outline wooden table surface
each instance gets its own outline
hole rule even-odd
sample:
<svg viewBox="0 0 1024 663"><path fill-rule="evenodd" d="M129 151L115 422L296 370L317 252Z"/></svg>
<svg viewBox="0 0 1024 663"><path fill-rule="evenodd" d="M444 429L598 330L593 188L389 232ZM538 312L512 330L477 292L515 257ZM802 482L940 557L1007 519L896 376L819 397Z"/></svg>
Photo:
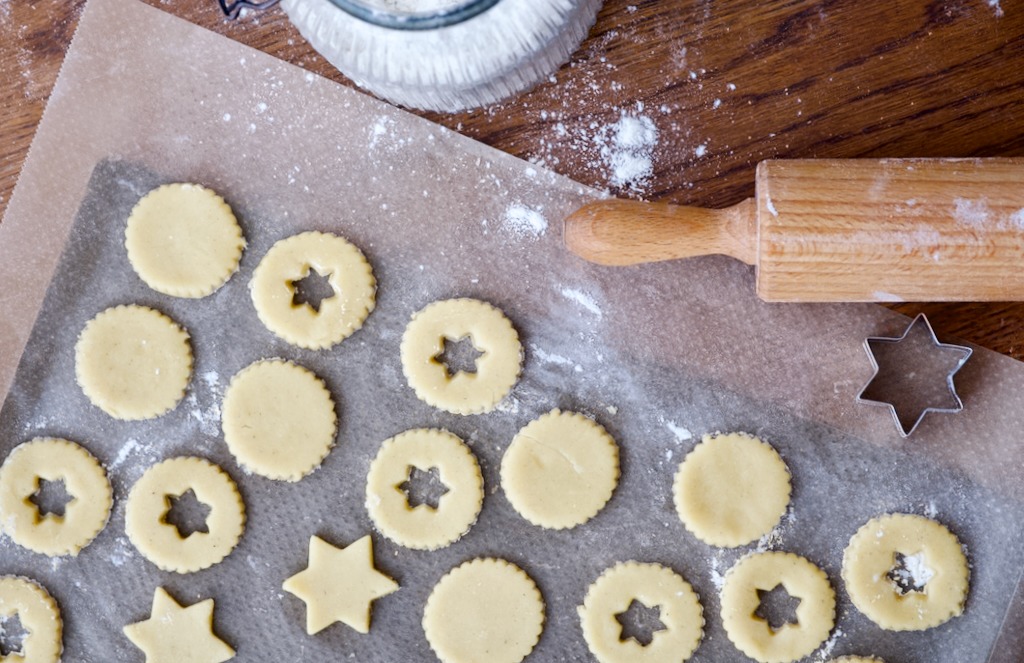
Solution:
<svg viewBox="0 0 1024 663"><path fill-rule="evenodd" d="M650 181L640 190L613 193L705 206L726 206L752 195L755 163L771 157L955 157L1024 156L1024 5L1018 0L608 0L588 40L553 80L501 106L455 115L424 114L431 119L514 155L537 161L584 183L608 189L610 176L593 138L595 126L607 126L626 112L650 116L660 129ZM0 214L8 202L85 0L0 0ZM349 83L306 44L279 7L227 21L214 0L145 0L166 11L339 82ZM928 303L896 305L904 313L926 312L939 334L950 334L1024 360L1024 303L947 304Z"/></svg>

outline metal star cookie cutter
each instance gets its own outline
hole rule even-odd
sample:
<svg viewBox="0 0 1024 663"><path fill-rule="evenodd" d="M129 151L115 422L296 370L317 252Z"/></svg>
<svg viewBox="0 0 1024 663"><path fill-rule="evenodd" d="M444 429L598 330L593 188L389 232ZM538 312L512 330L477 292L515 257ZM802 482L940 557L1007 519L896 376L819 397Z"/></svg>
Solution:
<svg viewBox="0 0 1024 663"><path fill-rule="evenodd" d="M926 316L921 312L900 337L870 337L865 339L864 346L874 371L871 377L855 399L859 403L882 406L889 409L901 437L907 438L916 430L923 419L929 412L954 413L961 411L964 407L954 385L953 378L970 357L973 351L971 347L943 343L939 341ZM930 340L930 351L945 353L957 353L959 357L946 372L945 385L952 404L943 406L931 405L921 407L918 415L908 429L900 415L895 401L869 398L865 395L880 376L881 370L872 344L903 344L919 325L925 329ZM916 376L916 372L912 371L904 375L908 381Z"/></svg>

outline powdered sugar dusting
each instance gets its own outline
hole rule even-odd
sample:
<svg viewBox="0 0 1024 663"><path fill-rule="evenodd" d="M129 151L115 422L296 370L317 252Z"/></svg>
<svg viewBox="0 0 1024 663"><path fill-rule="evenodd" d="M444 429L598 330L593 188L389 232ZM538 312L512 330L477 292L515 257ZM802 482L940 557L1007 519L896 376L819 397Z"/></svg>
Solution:
<svg viewBox="0 0 1024 663"><path fill-rule="evenodd" d="M1004 15L1004 11L1001 6L1001 0L988 0L988 6L993 10L994 16L1001 19Z"/></svg>
<svg viewBox="0 0 1024 663"><path fill-rule="evenodd" d="M529 236L540 237L545 233L548 227L548 222L541 212L521 204L512 204L506 209L503 221L503 228L515 235L521 237Z"/></svg>

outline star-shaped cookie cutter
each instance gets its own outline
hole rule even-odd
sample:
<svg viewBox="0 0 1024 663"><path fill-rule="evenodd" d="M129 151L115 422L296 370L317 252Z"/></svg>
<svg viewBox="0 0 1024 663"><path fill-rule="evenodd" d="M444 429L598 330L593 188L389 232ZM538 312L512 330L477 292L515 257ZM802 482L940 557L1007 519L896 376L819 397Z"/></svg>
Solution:
<svg viewBox="0 0 1024 663"><path fill-rule="evenodd" d="M900 337L870 337L865 339L864 346L874 371L871 377L855 399L859 403L884 406L889 409L901 437L907 438L914 432L927 414L931 412L948 413L955 413L963 410L963 404L955 388L953 377L973 354L972 348L953 344L941 343L938 339L925 314L920 313ZM876 400L863 397L879 376L880 367L872 347L873 343L897 344L903 342L918 325L923 325L929 335L932 345L936 350L959 353L961 356L946 376L946 386L955 405L945 407L929 406L923 408L912 425L908 429L900 418L895 402Z"/></svg>

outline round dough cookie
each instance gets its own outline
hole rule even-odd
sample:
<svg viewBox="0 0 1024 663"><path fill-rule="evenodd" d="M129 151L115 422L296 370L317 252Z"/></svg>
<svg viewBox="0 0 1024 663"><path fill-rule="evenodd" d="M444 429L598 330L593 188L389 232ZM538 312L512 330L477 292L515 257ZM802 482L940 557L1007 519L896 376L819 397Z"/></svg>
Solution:
<svg viewBox="0 0 1024 663"><path fill-rule="evenodd" d="M682 663L690 658L702 639L704 622L703 611L696 592L681 576L658 564L631 562L623 562L605 571L590 587L582 605L578 609L584 637L590 650L601 663ZM659 607L658 618L666 628L654 633L653 639L645 646L632 639L622 640L622 628L616 617L626 611L635 599L649 608Z"/></svg>
<svg viewBox="0 0 1024 663"><path fill-rule="evenodd" d="M725 575L721 596L722 618L727 635L737 648L748 656L762 663L786 663L800 659L810 654L826 640L834 624L835 610L835 594L824 572L807 560L792 553L778 552L751 553L738 561ZM797 624L788 623L775 631L767 621L754 615L762 602L757 590L768 592L781 584L790 596L800 600L796 610Z"/></svg>
<svg viewBox="0 0 1024 663"><path fill-rule="evenodd" d="M157 417L174 408L184 395L191 376L193 360L188 333L169 317L150 308L136 305L123 305L106 309L89 321L79 336L75 350L75 367L77 382L90 401L112 417L123 420L139 420Z"/></svg>
<svg viewBox="0 0 1024 663"><path fill-rule="evenodd" d="M125 235L125 245L130 263L137 274L150 288L167 295L188 298L203 298L222 286L237 269L241 255L246 243L232 210L222 198L211 190L197 184L177 183L165 185L151 191L139 200L128 217Z"/></svg>
<svg viewBox="0 0 1024 663"><path fill-rule="evenodd" d="M245 507L235 482L217 465L198 457L176 457L151 466L133 486L126 501L125 524L126 532L133 545L150 561L163 570L181 573L189 573L209 567L223 560L239 542L245 525ZM166 522L171 498L179 496L192 490L197 500L210 508L205 524L207 532L197 531L183 538L175 525Z"/></svg>
<svg viewBox="0 0 1024 663"><path fill-rule="evenodd" d="M413 429L384 441L369 469L366 494L366 508L377 529L385 536L400 545L413 549L432 550L447 546L462 537L474 524L481 509L484 496L482 475L476 458L460 438L444 430L428 429ZM409 478L411 467L425 472L437 467L440 479L447 489L440 499L436 509L425 503L410 508L406 493L400 487Z"/></svg>
<svg viewBox="0 0 1024 663"><path fill-rule="evenodd" d="M889 514L870 520L855 533L844 552L842 570L842 576L852 602L867 617L884 629L898 631L923 630L937 626L962 613L969 588L969 570L966 557L956 536L940 523L924 517L910 514ZM919 591L912 589L904 594L889 576L897 563L897 555L916 560L915 580L925 580L924 588Z"/></svg>
<svg viewBox="0 0 1024 663"><path fill-rule="evenodd" d="M37 438L15 447L0 468L0 527L18 544L33 551L51 556L75 555L95 538L106 525L112 505L112 490L103 467L90 453L80 446L67 440L51 438ZM52 513L43 516L30 498L39 490L39 481L62 481L71 500L65 505L62 517Z"/></svg>
<svg viewBox="0 0 1024 663"><path fill-rule="evenodd" d="M403 335L401 345L401 361L407 381L418 397L431 406L456 414L476 414L490 411L508 394L519 378L522 364L522 349L516 330L500 310L482 301L464 298L434 302L414 314ZM446 367L438 358L444 351L445 340L457 341L468 336L481 355L476 361L476 372L459 372L451 376Z"/></svg>
<svg viewBox="0 0 1024 663"><path fill-rule="evenodd" d="M581 414L555 409L528 424L518 432L503 457L500 472L502 486L510 502L518 513L535 525L555 529L571 528L586 522L600 511L611 497L619 477L619 463L618 448L613 439L602 426Z"/></svg>
<svg viewBox="0 0 1024 663"><path fill-rule="evenodd" d="M272 246L254 271L250 287L252 300L259 318L269 330L291 344L308 349L324 349L339 343L360 328L375 305L376 282L370 266L362 252L347 240L332 234L319 232L305 232L279 241ZM306 303L295 304L296 283L310 275L312 270L328 280L335 293L319 302L318 310Z"/></svg>
<svg viewBox="0 0 1024 663"><path fill-rule="evenodd" d="M422 622L428 643L443 663L517 663L529 655L539 640L545 619L545 611L543 599L534 581L518 567L502 559L480 558L464 563L451 571L438 582L427 600Z"/></svg>
<svg viewBox="0 0 1024 663"><path fill-rule="evenodd" d="M222 424L225 440L231 452L244 468L267 478L295 482L315 470L333 447L337 430L337 417L333 399L322 380L307 369L282 359L259 360L235 375L227 388L222 405Z"/></svg>
<svg viewBox="0 0 1024 663"><path fill-rule="evenodd" d="M9 617L16 615L27 634L22 641L20 653L0 658L0 660L22 661L26 663L57 663L60 659L63 649L62 638L62 621L59 609L55 601L46 590L34 581L27 578L15 576L0 576L0 616Z"/></svg>
<svg viewBox="0 0 1024 663"><path fill-rule="evenodd" d="M757 438L744 433L704 435L701 442L682 461L674 481L674 499L677 512L685 527L699 539L713 546L734 547L745 545L771 532L784 514L789 503L791 492L790 473L780 456L771 446Z"/></svg>

